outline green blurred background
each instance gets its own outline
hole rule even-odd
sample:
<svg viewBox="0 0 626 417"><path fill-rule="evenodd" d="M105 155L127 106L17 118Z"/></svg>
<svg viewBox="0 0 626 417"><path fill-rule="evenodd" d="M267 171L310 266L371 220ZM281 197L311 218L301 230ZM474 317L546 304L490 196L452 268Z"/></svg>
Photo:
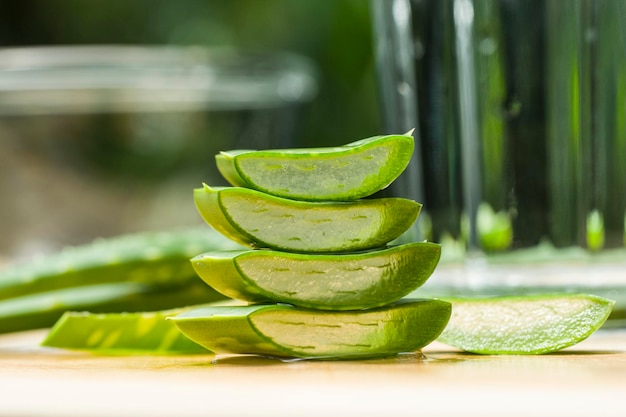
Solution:
<svg viewBox="0 0 626 417"><path fill-rule="evenodd" d="M0 43L2 47L34 45L111 44L184 45L230 46L247 50L276 50L293 52L310 58L319 68L319 93L313 102L304 110L295 141L302 146L336 145L380 133L381 124L376 101L377 91L373 61L369 1L363 0L134 0L87 1L83 0L23 0L19 2L0 2Z"/></svg>
<svg viewBox="0 0 626 417"><path fill-rule="evenodd" d="M224 47L249 52L286 52L302 56L316 65L317 94L297 109L297 121L271 111L213 112L208 118L193 112L164 115L157 113L0 117L0 260L28 256L42 252L52 252L66 246L86 243L95 238L146 230L162 229L203 223L194 208L190 190L204 182L219 185L213 157L217 151L239 147L255 148L255 140L268 136L275 137L284 126L289 132L288 143L298 147L335 146L382 133L374 59L370 2L366 0L121 0L99 1L71 0L25 0L18 2L0 1L0 47L95 45L123 45Z"/></svg>

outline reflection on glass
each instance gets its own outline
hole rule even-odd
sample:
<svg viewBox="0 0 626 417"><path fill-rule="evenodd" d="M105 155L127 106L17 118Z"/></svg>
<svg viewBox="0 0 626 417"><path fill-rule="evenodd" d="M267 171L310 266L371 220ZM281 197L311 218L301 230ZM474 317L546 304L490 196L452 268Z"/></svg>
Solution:
<svg viewBox="0 0 626 417"><path fill-rule="evenodd" d="M398 0L386 1L372 0L378 73L384 119L388 132L405 131L414 126L421 160L412 162L420 172L423 209L417 223L425 238L442 243L442 262L427 286L439 287L459 294L546 291L558 289L582 290L618 299L617 310L626 304L626 162L626 2L607 0ZM406 3L411 26L398 25L392 10L396 3ZM398 93L398 85L411 85L411 104L406 106ZM402 176L390 191L404 197L407 181Z"/></svg>
<svg viewBox="0 0 626 417"><path fill-rule="evenodd" d="M531 247L547 241L557 247L578 246L589 249L612 248L624 246L624 218L626 211L626 129L626 94L626 5L621 2L594 0L559 1L447 0L410 2L411 28L394 25L393 14L389 14L387 23L396 38L411 37L410 51L389 50L393 59L378 63L384 102L398 97L390 97L391 81L383 79L390 73L395 73L397 86L403 82L402 75L414 74L409 83L415 90L411 107L417 112L413 120L387 112L385 120L389 131L402 131L415 122L422 155L420 166L423 183L424 208L432 223L431 238L437 240L450 237L487 251ZM384 9L395 3L372 1L379 36ZM377 51L383 51L389 38L377 37ZM410 64L403 63L397 55L414 57Z"/></svg>

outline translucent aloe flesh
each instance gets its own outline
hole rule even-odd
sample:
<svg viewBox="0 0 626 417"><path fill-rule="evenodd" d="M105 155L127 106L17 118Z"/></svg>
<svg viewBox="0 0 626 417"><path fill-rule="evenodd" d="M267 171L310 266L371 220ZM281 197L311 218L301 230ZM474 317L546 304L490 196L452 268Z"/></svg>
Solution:
<svg viewBox="0 0 626 417"><path fill-rule="evenodd" d="M237 187L213 187L205 186L194 190L194 198L196 206L203 219L216 230L233 240L243 245L295 252L342 252L363 250L382 246L397 238L415 222L422 206L413 200L398 198L365 199L352 202L309 202L295 201L272 196L253 190Z"/></svg>
<svg viewBox="0 0 626 417"><path fill-rule="evenodd" d="M319 201L341 201L354 200L371 195L387 186L397 178L407 167L414 149L414 138L409 135L389 135L372 137L338 147L252 151L253 150L237 150L222 152L216 156L217 167L221 173L232 185L256 189L265 193L298 200Z"/></svg>
<svg viewBox="0 0 626 417"><path fill-rule="evenodd" d="M237 307L214 307L194 309L171 318L182 333L199 344L216 353L252 354L269 356L320 359L355 359L381 357L417 351L436 339L446 325L450 315L450 303L438 300L412 300L404 299L390 305L373 309L347 312L305 310L286 305L257 305Z"/></svg>
<svg viewBox="0 0 626 417"><path fill-rule="evenodd" d="M449 324L437 340L469 352L484 354L539 354L557 351L576 344L593 334L608 319L615 301L593 295L583 294L557 294L553 295L512 296L469 299L448 299L452 304L452 314Z"/></svg>
<svg viewBox="0 0 626 417"><path fill-rule="evenodd" d="M165 319L169 316L181 313L184 309L147 312L97 314L85 312L66 312L52 328L42 343L42 346L66 349L88 351L105 354L109 353L122 354L182 354L209 353L206 349L184 336L171 321Z"/></svg>
<svg viewBox="0 0 626 417"><path fill-rule="evenodd" d="M211 287L231 298L254 302L281 302L314 309L335 310L352 310L376 307L391 303L405 296L423 284L433 272L439 260L441 251L440 245L432 243L412 243L374 251L349 254L297 254L266 250L209 252L193 258L191 262L198 275Z"/></svg>
<svg viewBox="0 0 626 417"><path fill-rule="evenodd" d="M67 288L73 288L81 286L130 281L162 286L181 285L194 281L196 276L189 262L190 258L205 251L241 248L230 240L210 229L204 228L192 228L194 229L165 232L140 233L105 239L99 239L90 244L67 248L58 253L29 260L10 266L0 271L0 300Z"/></svg>

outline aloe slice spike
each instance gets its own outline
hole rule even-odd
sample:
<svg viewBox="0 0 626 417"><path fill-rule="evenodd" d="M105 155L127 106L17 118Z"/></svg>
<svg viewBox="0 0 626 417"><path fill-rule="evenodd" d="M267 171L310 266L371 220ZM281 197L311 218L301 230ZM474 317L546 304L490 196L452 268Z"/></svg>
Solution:
<svg viewBox="0 0 626 417"><path fill-rule="evenodd" d="M340 252L364 250L383 246L398 237L414 223L421 209L421 204L409 199L396 198L365 199L352 202L310 202L296 201L268 195L254 190L238 187L210 187L204 183L203 188L194 189L194 198L196 206L203 219L216 230L238 243L250 247L260 247L292 252Z"/></svg>
<svg viewBox="0 0 626 417"><path fill-rule="evenodd" d="M508 296L488 298L448 299L452 304L452 314L449 324L439 337L439 341L466 351L481 354L540 354L552 352L574 345L587 338L603 325L611 313L614 301L593 295L583 294L556 294L552 295Z"/></svg>
<svg viewBox="0 0 626 417"><path fill-rule="evenodd" d="M320 359L356 359L382 357L417 351L436 339L446 325L450 315L450 303L438 300L414 300L404 299L390 305L373 309L346 312L305 310L288 305L257 305L241 307L210 307L191 310L171 318L182 333L199 344L216 353L252 354L269 356Z"/></svg>
<svg viewBox="0 0 626 417"><path fill-rule="evenodd" d="M177 330L176 326L171 321L165 320L168 316L185 312L185 308L167 310L127 313L110 313L66 312L53 326L42 343L41 346L65 349L87 351L104 354L186 354L209 353L207 350L189 339Z"/></svg>
<svg viewBox="0 0 626 417"><path fill-rule="evenodd" d="M137 282L162 286L181 285L196 280L197 276L189 263L190 258L205 251L242 248L212 229L193 228L164 232L149 232L132 234L106 239L98 239L90 244L67 248L57 253L20 262L0 270L0 300L67 288L118 282Z"/></svg>
<svg viewBox="0 0 626 417"><path fill-rule="evenodd" d="M219 171L231 185L255 189L265 193L292 199L312 201L341 201L354 200L371 195L389 185L406 169L414 149L414 139L410 134L398 135L378 136L360 140L340 147L284 149L280 150L234 150L222 152L216 156L216 163Z"/></svg>
<svg viewBox="0 0 626 417"><path fill-rule="evenodd" d="M192 259L192 265L200 277L210 286L228 297L253 302L280 302L313 309L336 310L352 310L376 307L391 303L405 296L423 284L432 274L439 260L441 251L440 245L426 242L406 244L375 251L345 254L297 254L266 250L208 252Z"/></svg>
<svg viewBox="0 0 626 417"><path fill-rule="evenodd" d="M115 312L123 311L130 312L146 310L158 310L184 306L202 304L226 299L223 295L217 292L196 278L196 282L180 286L152 286L147 284L132 282L111 283L76 287L22 296L0 301L0 334L5 333L48 327L52 326L67 310L87 310L91 312Z"/></svg>

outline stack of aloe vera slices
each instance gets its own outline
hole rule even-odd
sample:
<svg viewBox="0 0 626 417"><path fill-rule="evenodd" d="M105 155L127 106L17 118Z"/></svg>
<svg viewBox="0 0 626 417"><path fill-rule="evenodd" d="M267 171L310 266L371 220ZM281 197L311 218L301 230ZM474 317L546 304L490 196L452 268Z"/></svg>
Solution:
<svg viewBox="0 0 626 417"><path fill-rule="evenodd" d="M412 299L439 263L440 245L429 243L389 244L414 223L422 206L418 202L397 198L371 198L374 193L390 184L405 169L413 149L413 138L408 135L369 138L342 147L264 151L229 151L216 156L218 167L233 187L203 187L193 192L200 215L215 229L199 237L197 232L125 237L65 252L37 263L7 269L0 277L0 333L47 326L61 315L42 344L50 347L121 353L202 353L207 351L305 358L368 358L418 350L435 339L465 351L487 354L531 354L552 352L578 343L600 328L612 311L614 301L588 294L555 294L528 296L433 299ZM145 310L177 307L163 312ZM195 303L212 303L201 306L183 307ZM95 311L127 311L103 314ZM202 249L206 252L187 260ZM87 308L90 312L70 311Z"/></svg>
<svg viewBox="0 0 626 417"><path fill-rule="evenodd" d="M224 152L216 156L217 167L233 187L211 187L206 185L194 191L194 199L200 215L213 228L249 250L204 252L191 260L194 269L207 284L228 297L250 303L243 306L212 306L193 309L171 317L178 329L192 340L216 353L257 354L281 357L317 358L370 358L420 350L439 336L450 318L451 304L437 299L409 299L405 297L423 284L433 272L439 261L441 247L437 244L425 242L390 245L415 222L422 204L404 198L371 198L373 194L389 185L404 171L413 153L414 141L409 134L372 137L340 147L328 148Z"/></svg>

